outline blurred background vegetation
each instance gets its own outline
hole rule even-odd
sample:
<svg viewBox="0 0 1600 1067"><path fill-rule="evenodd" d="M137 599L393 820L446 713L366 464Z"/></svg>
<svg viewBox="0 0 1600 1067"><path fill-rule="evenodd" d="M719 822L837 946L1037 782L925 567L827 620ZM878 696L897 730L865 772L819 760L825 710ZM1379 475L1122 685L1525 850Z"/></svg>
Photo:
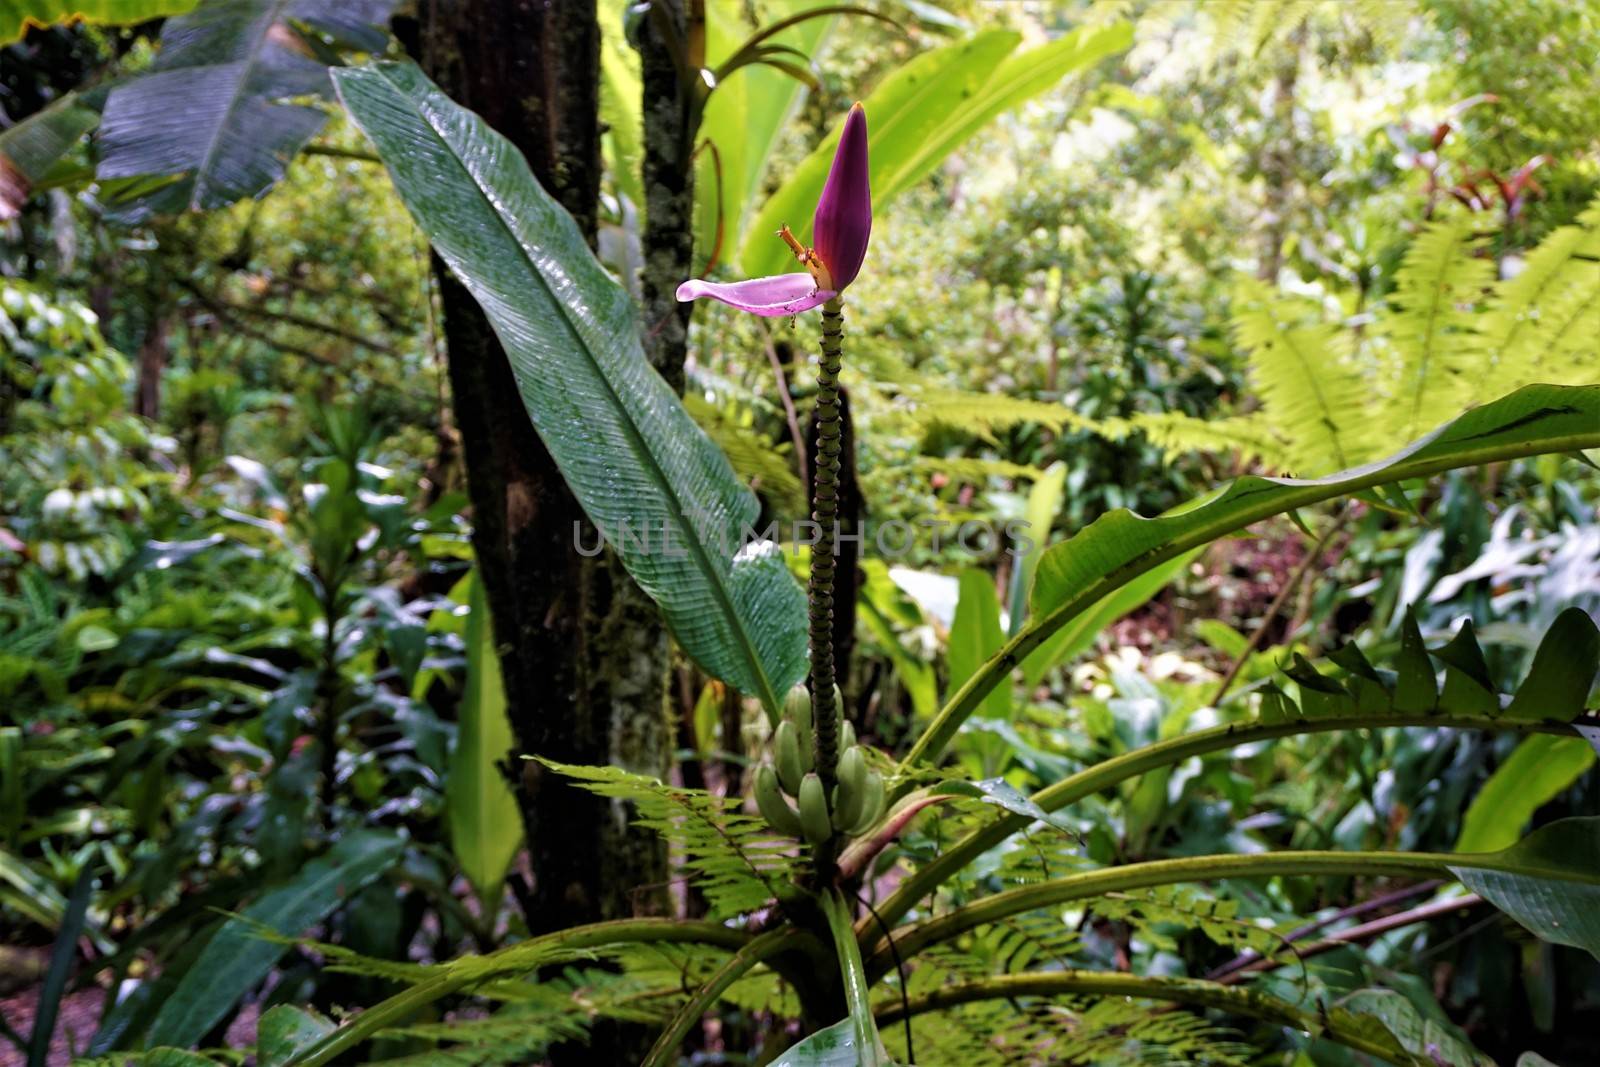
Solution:
<svg viewBox="0 0 1600 1067"><path fill-rule="evenodd" d="M395 962L443 959L513 941L540 925L515 801L450 800L507 769L473 647L471 515L430 253L359 133L337 113L268 195L213 211L127 220L94 184L50 183L0 222L0 1029L0 1063L18 1062L46 1000L58 1004L51 1063L181 1033L204 1045L246 1047L274 1004L366 1005L390 988L381 977L331 977L306 947L244 953L188 1026L167 1005L201 995L185 977L237 911ZM776 188L849 106L909 60L973 35L1008 28L1034 48L1070 29L1131 21L1132 46L1006 111L878 211L866 275L851 291L849 398L860 509L868 524L1027 520L1053 543L1117 506L1155 515L1245 471L1322 475L1346 465L1315 442L1279 336L1333 346L1385 322L1422 226L1457 219L1487 277L1514 278L1563 227L1592 226L1600 176L1600 10L1591 0L866 2L894 23L844 15L813 34L811 75L746 201ZM1600 612L1600 474L1532 460L1444 478L1404 499L1363 501L1311 530L1276 522L1187 561L1133 610L1057 649L997 717L977 719L957 749L964 764L1030 790L1103 756L1210 721L1220 701L1249 698L1293 650L1319 655L1360 633L1368 649L1393 649L1408 604L1431 638L1472 617L1498 668L1516 669L1561 608ZM1579 741L1516 757L1516 800L1463 808L1513 757L1515 738L1379 729L1207 756L1144 789L1079 805L1071 814L1098 862L1288 845L1444 850L1509 844L1532 818L1600 813L1591 749ZM1542 943L1485 909L1377 934L1276 978L1337 992L1383 981L1496 1056L1537 1048L1560 1064L1594 1063L1600 975L1592 957ZM847 691L864 734L893 750L972 667L990 628L1019 622L1027 560L921 529L906 554L862 560ZM803 517L809 331L701 307L688 338L686 403L777 520ZM161 26L36 28L0 51L0 127L10 128L69 92L147 68ZM668 760L674 781L738 793L762 717L674 654ZM1070 951L1148 973L1197 973L1229 962L1236 946L1135 915L1096 917ZM609 141L599 223L601 257L626 277L639 265L639 209ZM1244 911L1267 922L1346 909L1362 887L1288 881L1251 891ZM758 1062L769 1021L756 1011L698 1037L702 1063ZM1358 396L1346 399L1346 444L1372 459L1429 429L1367 424ZM1572 364L1597 381L1600 285L1574 294ZM1346 1063L1350 1054L1269 1033L1251 1063ZM92 962L66 990L46 982L50 947L66 929ZM800 4L706 0L741 36ZM533 1062L574 1033L532 1028L520 1054ZM606 46L626 49L621 4L601 4ZM903 843L911 858L939 848L937 820ZM306 883L318 862L338 875L338 896ZM664 906L694 916L706 902L676 891ZM388 1055L433 1047L416 1035L389 1039ZM732 185L705 153L696 178Z"/></svg>

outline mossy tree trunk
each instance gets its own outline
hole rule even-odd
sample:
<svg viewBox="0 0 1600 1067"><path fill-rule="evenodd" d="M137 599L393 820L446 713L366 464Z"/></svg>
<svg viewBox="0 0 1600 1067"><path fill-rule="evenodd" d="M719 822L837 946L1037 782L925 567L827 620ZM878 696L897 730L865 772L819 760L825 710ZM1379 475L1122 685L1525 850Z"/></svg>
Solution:
<svg viewBox="0 0 1600 1067"><path fill-rule="evenodd" d="M667 638L657 611L610 553L586 560L574 548L575 531L586 520L552 459L532 428L505 355L475 300L436 258L454 409L473 508L474 543L496 632L518 751L583 764L615 764L664 777L672 748L665 713ZM424 0L414 49L431 76L458 102L477 112L524 153L540 183L560 201L594 244L600 176L598 97L600 30L592 0ZM654 835L628 828L626 812L529 763L522 764L519 788L534 879L526 919L536 933L603 919L664 912L668 909L666 851ZM651 1036L635 1027L601 1028L588 1051L560 1055L558 1061L635 1062Z"/></svg>

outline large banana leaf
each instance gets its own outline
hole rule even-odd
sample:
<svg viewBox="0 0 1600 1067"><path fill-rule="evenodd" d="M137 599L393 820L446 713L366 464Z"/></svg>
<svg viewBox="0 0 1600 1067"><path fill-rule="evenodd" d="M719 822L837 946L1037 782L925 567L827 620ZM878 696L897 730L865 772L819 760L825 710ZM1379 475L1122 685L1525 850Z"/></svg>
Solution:
<svg viewBox="0 0 1600 1067"><path fill-rule="evenodd" d="M289 97L325 97L329 86L326 63L319 61L294 26L303 25L340 46L367 51L382 49L387 39L383 26L398 0L208 0L191 13L171 20L162 28L161 49L150 71L117 87L107 100L101 128L102 157L97 174L102 179L171 175L176 179L119 207L122 218L137 219L153 213L211 209L261 194L282 178L287 161L321 128L328 115L315 105L282 102Z"/></svg>
<svg viewBox="0 0 1600 1067"><path fill-rule="evenodd" d="M270 931L284 937L297 937L390 868L401 855L405 841L389 833L360 831L345 835L328 854L305 865L289 882L268 891L236 917L228 920L206 946L156 1013L146 1037L147 1046L189 1047L200 1041L252 987L262 980L289 948L288 943L261 936Z"/></svg>
<svg viewBox="0 0 1600 1067"><path fill-rule="evenodd" d="M1058 83L1064 77L1130 45L1131 26L1123 23L1079 30L1045 46L1012 55L1021 37L1008 31L992 30L917 57L888 76L864 101L868 116L872 190L877 209L923 178L989 121ZM804 240L808 239L813 211L835 151L842 121L767 200L746 231L738 259L746 274L761 275L780 273L793 263L786 246L771 237L785 223Z"/></svg>
<svg viewBox="0 0 1600 1067"><path fill-rule="evenodd" d="M460 707L457 740L451 757L447 793L447 816L453 853L490 915L498 905L503 882L522 840L522 824L515 796L499 766L510 757L513 742L491 620L480 580L474 572L470 585L467 631L467 688Z"/></svg>
<svg viewBox="0 0 1600 1067"><path fill-rule="evenodd" d="M611 536L629 572L661 608L678 641L708 672L765 702L770 710L806 669L804 596L772 543L760 540L738 550L745 531L757 521L758 503L644 358L629 297L599 266L570 217L542 190L518 152L475 115L458 107L413 65L385 63L334 73L340 96L386 162L402 198L440 254L483 306L508 355L533 423L592 521Z"/></svg>
<svg viewBox="0 0 1600 1067"><path fill-rule="evenodd" d="M1040 560L1031 594L1029 622L956 693L908 755L908 762L935 758L993 686L1007 683L1012 669L1055 633L1103 599L1163 563L1272 516L1407 479L1514 458L1600 447L1600 386L1537 386L1530 386L1468 412L1388 459L1313 480L1244 476L1195 506L1155 518L1143 518L1126 509L1109 512L1073 537L1049 549ZM1571 685L1556 686L1565 694Z"/></svg>
<svg viewBox="0 0 1600 1067"><path fill-rule="evenodd" d="M184 12L193 8L197 0L0 0L0 47L19 39L28 25L48 25L75 20L107 24L127 24Z"/></svg>

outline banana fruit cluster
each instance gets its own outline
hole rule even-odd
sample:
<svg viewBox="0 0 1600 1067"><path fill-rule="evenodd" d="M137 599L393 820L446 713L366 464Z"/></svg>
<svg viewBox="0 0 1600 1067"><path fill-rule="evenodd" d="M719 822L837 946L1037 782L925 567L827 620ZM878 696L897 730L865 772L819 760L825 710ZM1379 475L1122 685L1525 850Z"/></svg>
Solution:
<svg viewBox="0 0 1600 1067"><path fill-rule="evenodd" d="M758 768L754 789L758 810L771 826L780 833L820 846L839 833L850 837L862 833L876 821L885 806L885 785L881 775L867 766L864 749L856 742L853 726L847 721L840 722L840 755L835 771L836 785L830 798L814 768L812 703L805 686L796 686L786 697L782 719L774 734L774 760ZM836 688L834 706L843 707Z"/></svg>

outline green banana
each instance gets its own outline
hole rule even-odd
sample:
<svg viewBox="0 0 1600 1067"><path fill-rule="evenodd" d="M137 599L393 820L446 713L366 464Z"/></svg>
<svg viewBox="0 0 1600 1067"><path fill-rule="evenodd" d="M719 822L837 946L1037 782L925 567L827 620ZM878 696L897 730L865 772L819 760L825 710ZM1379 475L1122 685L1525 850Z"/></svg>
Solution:
<svg viewBox="0 0 1600 1067"><path fill-rule="evenodd" d="M812 703L808 690L803 683L793 687L786 696L782 717L795 723L803 738L809 742L813 724Z"/></svg>
<svg viewBox="0 0 1600 1067"><path fill-rule="evenodd" d="M865 772L860 813L856 821L847 828L846 833L853 836L863 833L875 823L882 813L885 805L886 795L885 784L881 775L877 772L869 769Z"/></svg>
<svg viewBox="0 0 1600 1067"><path fill-rule="evenodd" d="M786 720L779 724L774 736L774 761L778 779L784 792L797 797L802 777L805 772L798 732L793 722Z"/></svg>
<svg viewBox="0 0 1600 1067"><path fill-rule="evenodd" d="M799 795L799 820L806 840L814 845L822 845L834 835L829 817L827 800L820 777L814 773L808 773L803 777Z"/></svg>
<svg viewBox="0 0 1600 1067"><path fill-rule="evenodd" d="M840 747L841 751L846 751L857 744L857 740L855 730L852 724L846 719L841 725L840 734Z"/></svg>
<svg viewBox="0 0 1600 1067"><path fill-rule="evenodd" d="M763 764L757 769L754 792L758 809L763 817L773 829L784 835L799 838L803 831L801 820L782 793L777 774L771 765Z"/></svg>
<svg viewBox="0 0 1600 1067"><path fill-rule="evenodd" d="M845 749L836 769L837 785L834 796L832 822L835 829L842 832L859 820L865 794L864 790L867 768L863 750L858 746L853 745Z"/></svg>

